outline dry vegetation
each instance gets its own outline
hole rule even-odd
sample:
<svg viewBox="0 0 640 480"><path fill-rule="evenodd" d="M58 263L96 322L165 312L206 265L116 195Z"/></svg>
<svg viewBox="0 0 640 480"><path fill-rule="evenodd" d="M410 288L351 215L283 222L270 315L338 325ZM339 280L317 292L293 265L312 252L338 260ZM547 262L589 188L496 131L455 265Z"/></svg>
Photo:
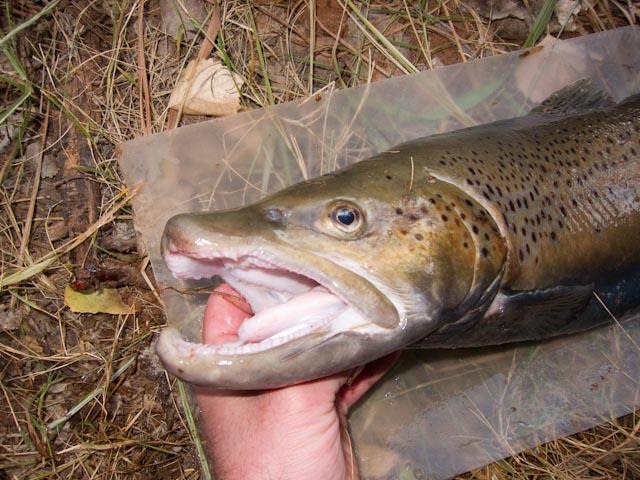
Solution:
<svg viewBox="0 0 640 480"><path fill-rule="evenodd" d="M304 97L333 81L340 89L367 82L370 69L374 80L493 55L531 44L547 30L569 37L635 23L640 13L636 2L621 0L587 0L568 26L536 15L549 2L530 0L500 19L497 10L515 2L495 2L492 10L479 0L412 1L402 0L359 2L349 0L223 1L217 10L212 2L186 0L137 2L126 0L106 2L4 0L0 5L0 96L0 391L0 478L204 478L192 435L192 421L184 408L184 392L159 369L149 345L164 321L144 248L136 243L127 191L116 166L117 144L130 138L167 129L179 119L168 114L166 102L180 72L197 54L209 29L215 40L214 54L247 81L242 91L242 108L250 109ZM631 415L595 429L551 443L461 477L483 479L530 478L640 478L639 417ZM135 315L74 314L64 305L63 292L68 284L85 291L115 286L126 302L136 304ZM160 15L163 3L179 15Z"/></svg>

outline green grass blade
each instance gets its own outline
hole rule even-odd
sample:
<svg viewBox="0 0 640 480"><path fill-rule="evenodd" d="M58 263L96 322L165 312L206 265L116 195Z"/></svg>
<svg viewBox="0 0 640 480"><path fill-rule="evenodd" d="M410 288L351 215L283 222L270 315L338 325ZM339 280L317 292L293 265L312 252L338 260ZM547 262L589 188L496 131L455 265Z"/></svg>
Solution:
<svg viewBox="0 0 640 480"><path fill-rule="evenodd" d="M189 431L194 443L200 461L202 477L203 480L213 480L209 467L207 456L204 449L195 420L190 407L189 397L183 382L179 380L176 382L186 420Z"/></svg>
<svg viewBox="0 0 640 480"><path fill-rule="evenodd" d="M546 29L556 6L557 0L546 0L537 17L528 36L523 45L523 48L529 48L535 45L538 41Z"/></svg>
<svg viewBox="0 0 640 480"><path fill-rule="evenodd" d="M2 47L16 35L22 31L28 28L35 23L42 17L50 13L58 4L62 0L55 0L50 3L39 12L24 22L17 26L0 39L0 47Z"/></svg>

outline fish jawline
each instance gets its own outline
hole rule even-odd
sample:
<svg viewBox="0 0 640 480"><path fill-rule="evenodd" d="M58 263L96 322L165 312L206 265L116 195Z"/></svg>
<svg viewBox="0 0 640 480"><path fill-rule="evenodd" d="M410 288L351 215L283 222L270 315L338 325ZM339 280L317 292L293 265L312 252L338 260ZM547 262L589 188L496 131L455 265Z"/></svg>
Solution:
<svg viewBox="0 0 640 480"><path fill-rule="evenodd" d="M292 321L284 322L286 327L254 342L230 342L214 345L185 341L175 330L170 334L174 346L181 356L187 357L212 355L219 356L228 356L249 355L264 352L313 335L320 342L339 333L356 330L364 334L376 334L381 328L366 319L360 310L343 297L341 293L332 289L331 282L310 271L301 271L271 257L267 260L264 255L259 256L254 252L221 255L213 254L195 254L169 250L165 255L165 261L174 277L186 279L198 279L220 277L234 288L245 298L256 313L243 322L239 330L246 324L265 312L256 296L270 294L268 287L263 281L253 285L240 279L232 273L234 269L240 269L251 278L251 268L264 273L265 270L285 277L289 282L288 287L299 290L298 294L271 288L270 292L286 301L273 303L271 307L281 307L316 289L321 289L334 296L342 303L342 309L335 301L336 313L324 315L320 312L315 318L298 323Z"/></svg>

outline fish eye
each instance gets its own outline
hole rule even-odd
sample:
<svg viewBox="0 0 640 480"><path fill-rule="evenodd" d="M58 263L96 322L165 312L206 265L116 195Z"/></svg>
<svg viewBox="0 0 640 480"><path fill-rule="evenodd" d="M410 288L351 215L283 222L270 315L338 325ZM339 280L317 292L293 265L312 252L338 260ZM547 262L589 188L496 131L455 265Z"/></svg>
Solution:
<svg viewBox="0 0 640 480"><path fill-rule="evenodd" d="M355 233L362 227L363 221L363 214L355 205L343 204L342 203L334 206L330 211L329 216L334 226L344 233Z"/></svg>
<svg viewBox="0 0 640 480"><path fill-rule="evenodd" d="M352 224L356 219L356 214L354 210L346 207L341 207L335 214L335 219L343 225L348 226Z"/></svg>

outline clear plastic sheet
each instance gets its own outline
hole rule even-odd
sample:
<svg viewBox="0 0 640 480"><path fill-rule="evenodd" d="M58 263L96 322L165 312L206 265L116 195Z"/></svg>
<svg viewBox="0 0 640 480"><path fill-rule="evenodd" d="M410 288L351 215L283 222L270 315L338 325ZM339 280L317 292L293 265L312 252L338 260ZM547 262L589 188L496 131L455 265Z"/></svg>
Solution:
<svg viewBox="0 0 640 480"><path fill-rule="evenodd" d="M163 292L169 322L178 326L184 335L193 340L199 338L201 313L208 294L202 283L172 280L160 257L159 242L166 220L175 213L228 208L249 203L291 184L368 157L397 144L423 136L522 115L553 92L577 79L588 78L619 100L640 90L640 29L629 27L565 41L548 40L540 47L389 80L345 91L326 89L302 102L294 102L184 127L161 134L133 140L122 145L121 166L130 186L143 181L143 188L133 200L136 225L151 254L154 270ZM640 404L640 315L635 315L596 331L536 344L463 351L408 351L395 368L350 415L350 427L363 478L442 479L478 467L527 448L589 427L611 417L628 413Z"/></svg>

